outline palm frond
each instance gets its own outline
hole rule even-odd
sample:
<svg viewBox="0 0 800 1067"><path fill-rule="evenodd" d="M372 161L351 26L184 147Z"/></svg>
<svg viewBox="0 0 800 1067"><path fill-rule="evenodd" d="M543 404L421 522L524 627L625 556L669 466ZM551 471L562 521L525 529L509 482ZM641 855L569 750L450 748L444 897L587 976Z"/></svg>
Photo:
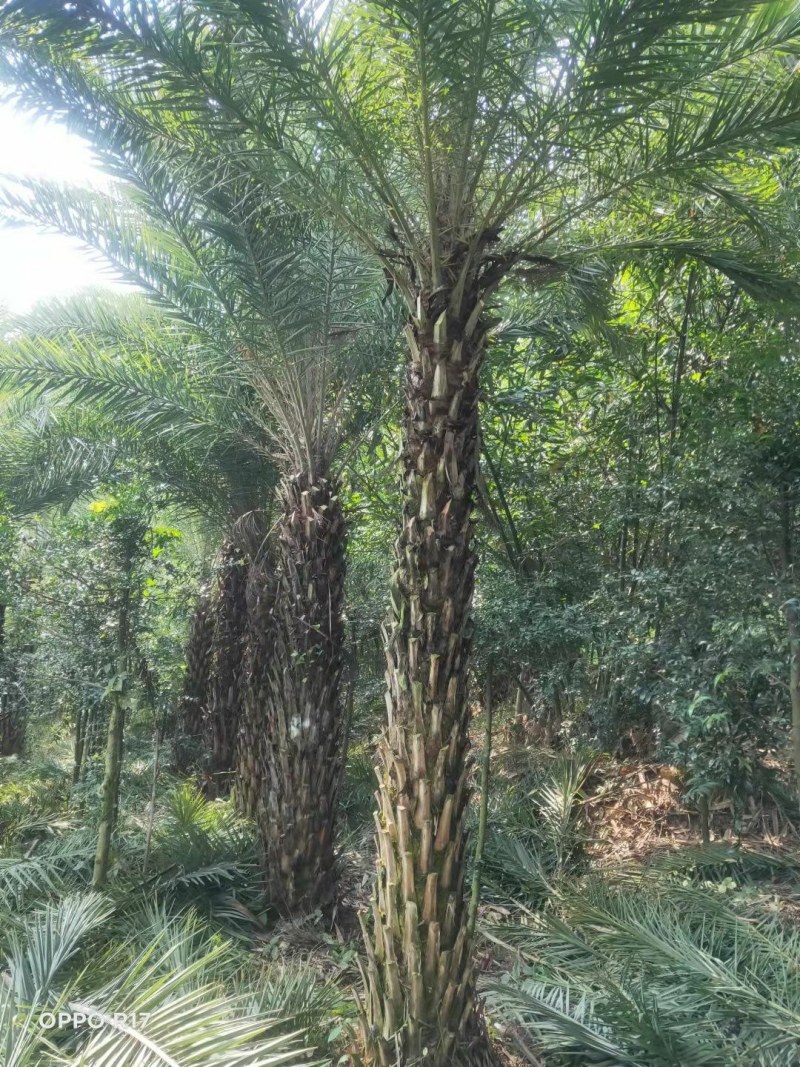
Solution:
<svg viewBox="0 0 800 1067"><path fill-rule="evenodd" d="M770 914L741 915L715 891L653 873L630 882L596 878L564 895L556 913L546 912L525 924L493 928L489 933L522 961L514 982L488 984L489 1003L529 1031L531 1043L573 1055L606 1056L597 1062L725 1064L739 1059L766 1067L791 1062L800 1032L798 970L800 935Z"/></svg>
<svg viewBox="0 0 800 1067"><path fill-rule="evenodd" d="M108 920L113 909L108 900L98 894L70 894L30 916L21 931L13 931L9 939L8 960L13 988L19 1001L30 1004L46 1002L61 971L76 954L85 938Z"/></svg>

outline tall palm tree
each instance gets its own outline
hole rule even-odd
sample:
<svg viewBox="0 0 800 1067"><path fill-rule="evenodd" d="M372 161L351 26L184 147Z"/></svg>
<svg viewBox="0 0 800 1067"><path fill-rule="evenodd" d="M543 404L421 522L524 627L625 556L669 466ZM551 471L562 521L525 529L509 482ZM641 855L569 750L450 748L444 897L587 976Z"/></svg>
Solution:
<svg viewBox="0 0 800 1067"><path fill-rule="evenodd" d="M733 218L751 204L732 167L744 149L753 158L800 133L800 84L792 73L799 26L795 5L717 0L658 4L613 0L556 0L545 5L513 0L356 0L327 6L288 0L190 0L178 6L84 0L67 9L39 0L33 23L12 11L5 23L14 41L13 74L25 80L24 57L58 39L113 67L118 80L179 101L183 123L171 135L187 144L205 142L209 129L255 177L285 172L282 195L299 206L312 204L380 259L407 306L404 438L399 466L405 490L387 630L388 726L381 748L377 889L368 948L367 1043L375 1062L450 1064L459 1056L475 1059L483 1046L475 1013L472 948L463 890L467 862L466 821L470 792L467 681L476 554L472 541L472 509L479 455L478 402L493 296L510 277L536 288L553 283L600 253L623 256L654 245L703 257L728 238L709 232L703 209L710 200L726 203ZM692 205L679 221L637 212L643 192L686 190ZM625 241L612 234L600 249L585 242L585 220L607 211L625 227Z"/></svg>
<svg viewBox="0 0 800 1067"><path fill-rule="evenodd" d="M37 84L62 97L65 112L81 118L84 130L123 182L110 192L63 190L47 183L22 182L2 193L6 215L57 228L95 247L161 307L161 318L138 338L110 317L90 314L80 330L59 319L38 333L27 332L6 342L0 360L5 383L92 402L108 424L127 419L141 445L192 457L201 480L211 458L256 473L278 468L276 523L268 524L269 484L229 510L230 533L220 574L210 665L211 770L217 773L237 763L243 800L259 818L274 898L290 911L326 903L332 893L333 837L342 738L339 687L342 666L345 527L332 463L352 403L347 387L368 351L378 361L389 348L384 327L375 317L384 278L328 226L314 224L310 214L284 213L270 191L208 143L187 152L137 112L138 99L73 61L66 67L39 67Z"/></svg>

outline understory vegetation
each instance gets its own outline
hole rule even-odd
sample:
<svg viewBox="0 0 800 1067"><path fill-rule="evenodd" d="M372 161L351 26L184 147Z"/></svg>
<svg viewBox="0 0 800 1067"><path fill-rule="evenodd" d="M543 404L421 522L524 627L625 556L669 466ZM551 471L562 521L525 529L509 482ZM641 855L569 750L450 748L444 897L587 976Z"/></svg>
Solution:
<svg viewBox="0 0 800 1067"><path fill-rule="evenodd" d="M0 224L66 235L104 263L119 284L0 311L0 1067L255 1067L350 1064L354 1067L794 1067L800 1063L800 295L797 184L800 167L800 8L793 2L586 0L347 0L334 4L278 0L8 0L0 5L0 81L7 99L31 116L63 123L91 149L97 181L83 188L15 173L0 178Z"/></svg>

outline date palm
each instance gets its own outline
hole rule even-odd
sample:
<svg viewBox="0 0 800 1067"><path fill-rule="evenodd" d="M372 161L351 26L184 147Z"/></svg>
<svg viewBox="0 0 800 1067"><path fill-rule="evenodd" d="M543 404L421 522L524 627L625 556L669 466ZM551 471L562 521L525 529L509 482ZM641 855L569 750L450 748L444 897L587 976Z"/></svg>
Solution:
<svg viewBox="0 0 800 1067"><path fill-rule="evenodd" d="M235 763L243 802L259 819L273 898L290 911L326 903L333 892L333 838L342 741L339 687L342 666L345 527L333 465L341 428L357 404L348 387L367 353L381 359L387 333L373 315L383 280L331 227L315 223L309 213L285 212L266 187L207 143L190 151L172 145L158 124L137 113L137 99L72 62L56 70L44 64L37 69L37 89L60 98L67 114L81 116L84 129L121 182L109 192L64 190L47 183L25 182L3 192L6 216L57 228L98 249L119 271L144 288L160 315L144 310L130 323L99 307L83 309L83 322L46 318L38 332L25 331L6 342L0 360L4 383L59 396L61 405L89 402L109 427L127 423L111 440L131 439L154 469L179 470L190 496L205 479L225 513L229 530L219 580L209 664L211 769L217 776ZM274 522L268 522L271 486L277 491Z"/></svg>
<svg viewBox="0 0 800 1067"><path fill-rule="evenodd" d="M358 0L329 5L283 0L189 0L179 6L81 0L69 7L39 2L29 38L16 37L17 56L57 39L112 67L119 81L180 102L182 121L171 135L187 144L204 143L210 131L257 180L284 169L283 196L300 207L312 205L382 261L407 307L404 437L400 461L404 497L387 630L388 726L380 751L377 888L368 951L365 1039L374 1062L446 1064L479 1057L484 1046L474 1008L474 966L464 890L469 779L469 710L467 684L476 553L472 537L472 511L479 455L478 400L494 295L512 277L533 288L551 284L597 255L626 256L644 247L664 247L702 257L728 237L709 232L704 207L722 201L734 217L753 202L737 183L735 162L795 140L800 129L800 84L793 73L799 26L795 5L717 0L656 4L631 0L559 0L541 5L519 0ZM643 199L684 190L692 206L679 222L640 210ZM586 220L604 214L618 223L600 247L585 240ZM31 26L13 5L6 26Z"/></svg>

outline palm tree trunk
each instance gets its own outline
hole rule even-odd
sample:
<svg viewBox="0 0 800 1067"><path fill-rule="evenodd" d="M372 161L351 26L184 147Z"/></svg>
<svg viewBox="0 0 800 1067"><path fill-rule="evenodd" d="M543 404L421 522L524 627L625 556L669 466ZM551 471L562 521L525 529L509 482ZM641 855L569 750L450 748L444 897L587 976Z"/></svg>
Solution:
<svg viewBox="0 0 800 1067"><path fill-rule="evenodd" d="M378 876L373 910L374 938L367 938L367 990L365 1037L372 1063L448 1065L464 1057L471 1062L487 1049L475 1015L474 974L464 886L467 866L466 825L470 795L469 722L467 675L472 631L471 614L476 556L472 543L472 511L478 460L478 374L483 356L486 329L477 295L462 301L463 315L451 315L452 293L438 293L436 311L421 293L416 314L406 327L409 341L402 467L405 488L401 531L395 546L396 566L391 585L391 616L386 638L389 723L381 745L377 820Z"/></svg>
<svg viewBox="0 0 800 1067"><path fill-rule="evenodd" d="M266 708L269 697L269 671L274 641L274 572L267 553L262 550L250 564L246 590L247 620L245 644L240 682L242 706L236 758L235 797L239 810L251 818L256 818L259 807L261 791L265 778L263 733L267 728Z"/></svg>
<svg viewBox="0 0 800 1067"><path fill-rule="evenodd" d="M258 761L255 808L266 859L271 898L285 911L295 913L329 904L334 890L334 827L341 767L342 715L340 692L344 636L343 615L345 559L345 525L335 486L326 479L298 476L285 479L280 489L281 510L274 550L274 573L260 577L258 586L251 582L251 629L246 668L247 750L257 752Z"/></svg>
<svg viewBox="0 0 800 1067"><path fill-rule="evenodd" d="M214 631L214 621L208 594L204 593L200 598L192 619L186 654L186 673L177 716L174 748L175 766L179 773L187 774L198 769L202 752L204 716L208 701L210 673L209 669Z"/></svg>

